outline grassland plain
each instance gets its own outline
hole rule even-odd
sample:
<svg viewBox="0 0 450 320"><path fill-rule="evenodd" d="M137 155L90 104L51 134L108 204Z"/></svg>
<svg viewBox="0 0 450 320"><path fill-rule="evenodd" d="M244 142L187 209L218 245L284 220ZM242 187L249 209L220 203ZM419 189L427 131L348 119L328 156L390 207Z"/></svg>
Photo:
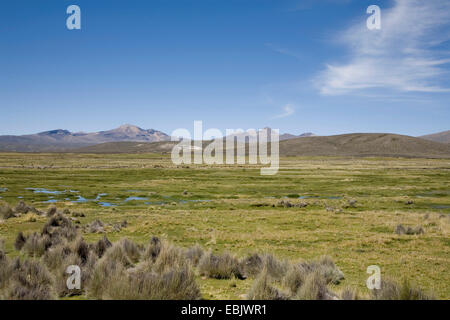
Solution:
<svg viewBox="0 0 450 320"><path fill-rule="evenodd" d="M162 237L182 247L198 244L215 252L229 251L240 256L256 251L267 252L292 260L317 258L323 255L329 255L344 273L346 279L334 289L338 292L347 286L357 287L363 295L368 291L365 286L367 265L379 265L383 275L396 279L408 278L411 282L433 292L437 298L450 299L450 159L429 159L290 157L282 158L280 172L274 176L260 176L259 166L241 165L231 166L173 165L168 156L151 154L90 155L86 154L26 154L0 153L0 200L15 205L20 199L42 210L51 205L85 213L85 217L78 218L83 225L98 219L112 224L127 220L129 226L119 231L107 228L107 237L114 241L126 237L140 243L147 243L153 235ZM238 299L251 287L251 280L215 280L198 278L205 299ZM12 246L18 231L30 232L39 230L47 218L39 216L26 215L0 222L0 238L4 238L7 255L19 255ZM426 233L419 235L397 235L393 231L398 224L411 227L422 226ZM86 233L83 237L89 241L97 240L104 235ZM304 205L289 207L278 205L281 201Z"/></svg>

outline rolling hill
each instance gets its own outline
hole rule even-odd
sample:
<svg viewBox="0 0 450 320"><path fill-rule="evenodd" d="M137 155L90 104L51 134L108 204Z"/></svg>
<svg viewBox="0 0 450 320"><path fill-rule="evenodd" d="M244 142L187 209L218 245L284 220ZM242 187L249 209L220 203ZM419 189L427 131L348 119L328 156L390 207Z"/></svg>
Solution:
<svg viewBox="0 0 450 320"><path fill-rule="evenodd" d="M280 142L280 154L286 156L296 156L300 155L309 156L367 156L396 157L412 157L435 158L450 158L450 145L402 135L381 133L356 133L340 135L330 136L310 137L288 140Z"/></svg>
<svg viewBox="0 0 450 320"><path fill-rule="evenodd" d="M419 138L442 143L450 143L450 130L446 131L433 134L421 136Z"/></svg>

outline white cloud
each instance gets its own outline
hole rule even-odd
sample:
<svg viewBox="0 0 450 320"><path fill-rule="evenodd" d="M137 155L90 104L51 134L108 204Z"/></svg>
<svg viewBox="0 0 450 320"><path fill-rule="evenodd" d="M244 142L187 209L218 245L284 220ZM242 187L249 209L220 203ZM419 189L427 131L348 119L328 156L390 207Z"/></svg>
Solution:
<svg viewBox="0 0 450 320"><path fill-rule="evenodd" d="M273 118L274 119L284 118L289 116L295 113L295 110L293 105L292 104L288 104L283 107L283 113L282 113L278 115Z"/></svg>
<svg viewBox="0 0 450 320"><path fill-rule="evenodd" d="M344 94L357 91L365 92L371 89L387 89L399 92L450 92L450 88L443 86L443 79L448 79L449 72L445 65L450 63L450 53L437 50L436 46L450 40L450 0L394 0L394 6L389 9L381 9L381 30L368 30L365 21L369 15L343 33L339 40L350 48L350 61L345 64L328 64L325 70L315 79L315 83L322 94L329 95Z"/></svg>

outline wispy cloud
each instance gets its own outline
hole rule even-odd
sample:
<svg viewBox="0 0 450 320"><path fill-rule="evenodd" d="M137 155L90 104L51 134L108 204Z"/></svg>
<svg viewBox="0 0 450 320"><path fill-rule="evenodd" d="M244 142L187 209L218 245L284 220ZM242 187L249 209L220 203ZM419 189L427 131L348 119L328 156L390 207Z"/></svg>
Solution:
<svg viewBox="0 0 450 320"><path fill-rule="evenodd" d="M265 46L278 53L289 56L299 59L302 58L298 54L288 49L275 45L271 43L266 43Z"/></svg>
<svg viewBox="0 0 450 320"><path fill-rule="evenodd" d="M347 4L353 1L351 0L299 0L301 1L296 1L294 5L290 7L288 11L298 11L307 10L313 7L318 4L323 4L323 3L335 5L346 4Z"/></svg>
<svg viewBox="0 0 450 320"><path fill-rule="evenodd" d="M277 115L274 117L272 118L275 119L284 118L290 116L295 113L295 109L293 105L291 104L286 104L283 108L283 112L281 114Z"/></svg>
<svg viewBox="0 0 450 320"><path fill-rule="evenodd" d="M366 92L370 90L386 89L398 92L450 92L450 88L445 83L449 78L448 64L450 63L450 55L448 51L438 51L439 46L450 39L450 2L446 0L394 0L394 6L389 9L381 9L381 30L368 30L365 23L366 18L349 28L339 39L344 44L351 48L350 61L345 64L328 64L326 68L314 81L322 94L327 95L345 94L355 92Z"/></svg>

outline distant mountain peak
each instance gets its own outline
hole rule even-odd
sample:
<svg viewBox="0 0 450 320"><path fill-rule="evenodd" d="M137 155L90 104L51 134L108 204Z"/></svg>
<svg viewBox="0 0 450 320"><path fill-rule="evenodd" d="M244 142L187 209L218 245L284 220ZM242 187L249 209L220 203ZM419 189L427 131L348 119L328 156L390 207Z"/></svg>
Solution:
<svg viewBox="0 0 450 320"><path fill-rule="evenodd" d="M55 136L57 135L61 136L66 135L70 135L71 133L70 131L62 129L56 129L54 130L46 131L38 133L38 135L42 135Z"/></svg>
<svg viewBox="0 0 450 320"><path fill-rule="evenodd" d="M307 137L316 136L315 134L310 132L305 132L307 133L303 133L298 136L299 137Z"/></svg>
<svg viewBox="0 0 450 320"><path fill-rule="evenodd" d="M124 124L117 128L109 131L113 131L120 132L131 134L136 134L138 133L147 131L137 126L129 124Z"/></svg>

